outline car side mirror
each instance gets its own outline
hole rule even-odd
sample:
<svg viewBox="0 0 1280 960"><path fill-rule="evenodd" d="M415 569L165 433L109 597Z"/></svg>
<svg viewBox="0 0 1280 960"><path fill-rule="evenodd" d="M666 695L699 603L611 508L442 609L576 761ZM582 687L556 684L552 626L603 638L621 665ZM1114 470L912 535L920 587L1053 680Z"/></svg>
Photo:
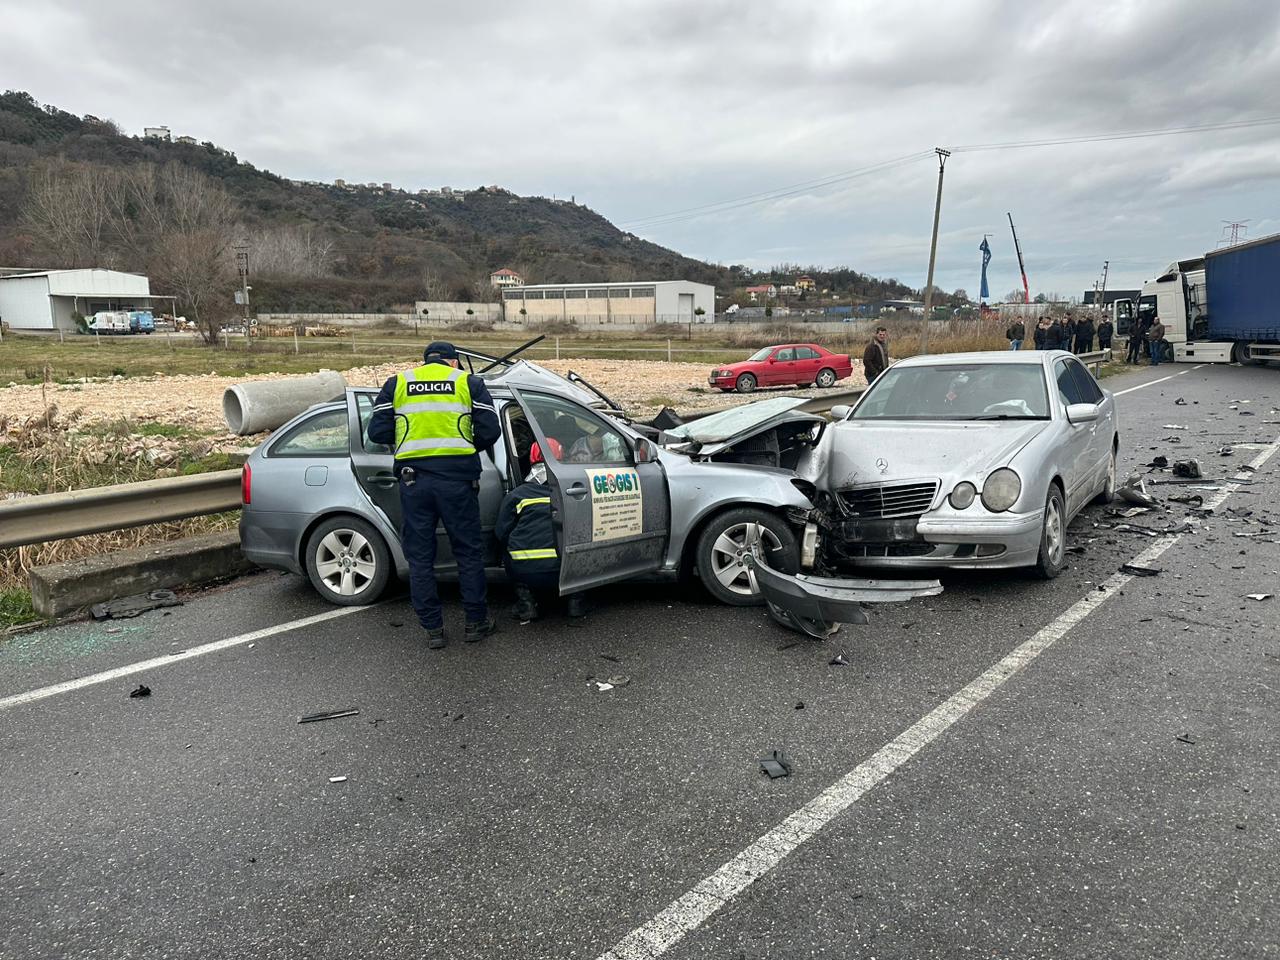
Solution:
<svg viewBox="0 0 1280 960"><path fill-rule="evenodd" d="M833 421L841 421L846 419L851 412L852 408L847 405L836 405L831 407L829 413Z"/></svg>
<svg viewBox="0 0 1280 960"><path fill-rule="evenodd" d="M1066 410L1067 421L1076 424L1097 421L1099 413L1098 405L1091 403L1079 403L1069 405Z"/></svg>
<svg viewBox="0 0 1280 960"><path fill-rule="evenodd" d="M778 359L774 356L770 356L767 362L771 364L776 362L777 360Z"/></svg>
<svg viewBox="0 0 1280 960"><path fill-rule="evenodd" d="M656 462L657 454L656 448L651 441L644 437L640 437L636 439L633 450L636 464Z"/></svg>

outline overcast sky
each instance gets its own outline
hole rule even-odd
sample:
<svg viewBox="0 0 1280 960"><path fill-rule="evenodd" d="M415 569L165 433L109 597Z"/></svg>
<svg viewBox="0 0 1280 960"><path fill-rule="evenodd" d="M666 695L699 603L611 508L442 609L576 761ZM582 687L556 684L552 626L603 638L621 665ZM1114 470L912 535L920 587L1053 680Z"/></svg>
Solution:
<svg viewBox="0 0 1280 960"><path fill-rule="evenodd" d="M499 184L522 194L573 196L625 228L699 259L765 268L781 261L847 266L921 286L925 279L937 166L931 157L765 203L647 225L641 220L861 169L879 162L943 147L1199 125L1280 115L1280 3L1249 0L1114 2L751 2L744 0L441 3L388 0L343 3L224 0L220 2L0 0L5 31L0 86L26 90L43 102L116 120L129 134L157 124L231 149L242 159L293 179L391 181L407 188ZM1005 211L1013 211L1033 290L1079 296L1111 261L1110 287L1136 286L1168 263L1214 247L1225 219L1249 219L1249 237L1280 232L1280 125L1149 139L960 153L947 164L936 283L977 293L981 238L992 233L991 293L997 299L1019 283Z"/></svg>

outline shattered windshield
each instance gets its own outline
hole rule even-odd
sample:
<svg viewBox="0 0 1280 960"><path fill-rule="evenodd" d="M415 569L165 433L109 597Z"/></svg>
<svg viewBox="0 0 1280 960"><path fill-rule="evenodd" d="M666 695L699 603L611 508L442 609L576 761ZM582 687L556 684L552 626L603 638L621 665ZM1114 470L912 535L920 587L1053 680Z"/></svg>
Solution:
<svg viewBox="0 0 1280 960"><path fill-rule="evenodd" d="M1049 401L1042 366L1038 363L972 363L922 366L895 366L886 371L864 397L850 417L856 420L878 419L895 420L1033 420L1049 418Z"/></svg>
<svg viewBox="0 0 1280 960"><path fill-rule="evenodd" d="M673 428L666 431L667 436L680 440L690 440L705 444L726 441L793 409L806 402L804 398L788 397L777 397L751 403L725 410Z"/></svg>

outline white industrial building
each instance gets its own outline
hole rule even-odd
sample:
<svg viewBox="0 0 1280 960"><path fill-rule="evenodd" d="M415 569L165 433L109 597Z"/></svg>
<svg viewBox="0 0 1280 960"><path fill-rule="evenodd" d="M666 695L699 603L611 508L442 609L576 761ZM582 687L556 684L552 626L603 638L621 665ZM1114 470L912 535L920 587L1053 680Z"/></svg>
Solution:
<svg viewBox="0 0 1280 960"><path fill-rule="evenodd" d="M606 283L530 284L502 289L502 297L505 315L508 320L523 319L533 321L556 319L619 323L692 322L712 322L715 310L715 290L712 285L683 281L656 281L652 282L614 282Z"/></svg>
<svg viewBox="0 0 1280 960"><path fill-rule="evenodd" d="M14 330L76 330L72 314L76 311L87 317L101 311L151 309L154 300L166 306L172 301L171 297L152 297L147 276L102 269L73 269L35 272L0 276L0 320Z"/></svg>

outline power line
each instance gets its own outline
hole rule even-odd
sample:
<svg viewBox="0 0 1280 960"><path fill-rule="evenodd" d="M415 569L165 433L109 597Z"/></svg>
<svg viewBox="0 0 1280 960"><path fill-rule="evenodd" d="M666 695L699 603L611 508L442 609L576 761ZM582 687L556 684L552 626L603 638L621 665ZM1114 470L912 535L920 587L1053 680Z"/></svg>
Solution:
<svg viewBox="0 0 1280 960"><path fill-rule="evenodd" d="M879 162L853 170L762 192L621 222L620 226L647 229L772 201L845 182L874 173L919 161L934 156L934 150L926 150ZM1087 143L1120 141L1182 135L1193 133L1253 128L1280 124L1280 116L1205 124L1112 133L963 145L952 148L952 153L967 153Z"/></svg>
<svg viewBox="0 0 1280 960"><path fill-rule="evenodd" d="M954 147L953 153L972 152L1097 142L1127 140L1178 135L1200 132L1249 128L1280 124L1280 116L1247 120L1187 126L1080 136L966 145Z"/></svg>
<svg viewBox="0 0 1280 960"><path fill-rule="evenodd" d="M934 156L934 150L926 150L883 161L861 168L764 192L683 209L629 221L620 222L620 226L639 226L643 228L729 210L782 198L847 181L873 173L914 162Z"/></svg>

